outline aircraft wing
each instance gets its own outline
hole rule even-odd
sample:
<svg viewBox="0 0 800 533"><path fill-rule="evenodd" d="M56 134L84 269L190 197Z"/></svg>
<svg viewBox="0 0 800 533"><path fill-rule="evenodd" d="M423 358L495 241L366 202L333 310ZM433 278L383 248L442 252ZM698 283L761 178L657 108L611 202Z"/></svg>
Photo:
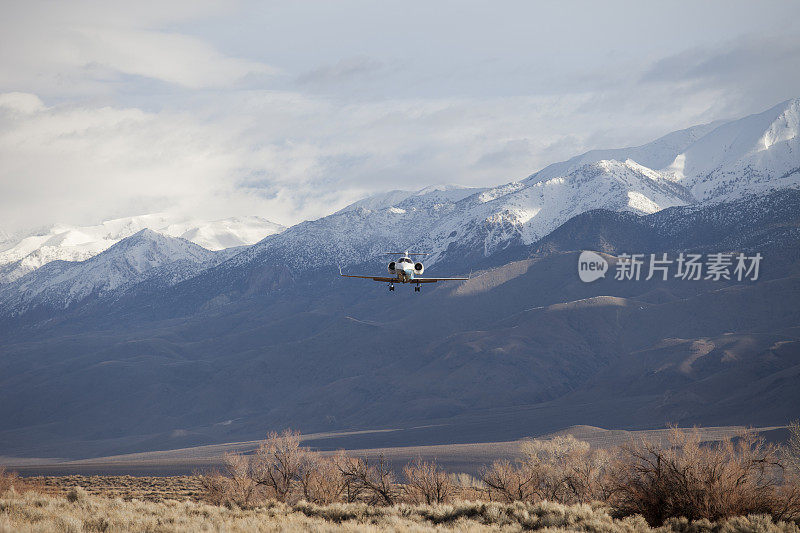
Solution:
<svg viewBox="0 0 800 533"><path fill-rule="evenodd" d="M471 278L465 277L432 278L418 278L416 277L410 280L405 283L431 283L443 281L467 280ZM403 283L395 277L367 276L363 275L349 275L343 274L340 267L340 276L345 277L368 279L381 282L390 282Z"/></svg>
<svg viewBox="0 0 800 533"><path fill-rule="evenodd" d="M431 283L441 281L469 280L471 278L457 277L449 277L445 278L413 278L412 283L418 282L421 283Z"/></svg>
<svg viewBox="0 0 800 533"><path fill-rule="evenodd" d="M370 279L375 281L388 282L396 282L397 280L396 278L390 277L363 276L361 275L350 275L340 274L340 276L345 277L357 278L366 279Z"/></svg>

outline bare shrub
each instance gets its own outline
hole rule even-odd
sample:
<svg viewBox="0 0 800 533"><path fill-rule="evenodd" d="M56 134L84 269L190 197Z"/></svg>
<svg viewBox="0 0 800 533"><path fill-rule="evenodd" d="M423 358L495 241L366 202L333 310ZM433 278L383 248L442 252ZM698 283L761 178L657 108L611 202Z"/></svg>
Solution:
<svg viewBox="0 0 800 533"><path fill-rule="evenodd" d="M285 502L295 495L300 484L301 471L304 463L311 452L299 447L300 439L299 432L287 430L279 434L272 431L260 444L254 455L250 456L234 453L224 454L224 472L217 471L200 477L206 500L216 504L234 504L240 507L248 507L267 498L272 498Z"/></svg>
<svg viewBox="0 0 800 533"><path fill-rule="evenodd" d="M19 494L22 494L31 491L42 491L42 486L36 479L20 477L17 473L6 469L6 467L0 466L0 496L7 491L12 490Z"/></svg>
<svg viewBox="0 0 800 533"><path fill-rule="evenodd" d="M5 467L0 466L0 495L1 495L14 486L15 490L20 483L20 479L18 475L14 472L7 471Z"/></svg>
<svg viewBox="0 0 800 533"><path fill-rule="evenodd" d="M347 503L352 503L360 501L365 490L364 486L359 480L359 476L354 474L366 468L364 462L359 459L348 456L343 451L339 451L333 459L335 465L343 479L344 489L342 493L343 500Z"/></svg>
<svg viewBox="0 0 800 533"><path fill-rule="evenodd" d="M441 470L435 462L427 462L418 457L402 469L406 480L404 491L411 501L418 503L432 504L449 502L456 492L457 488L453 483L450 477L445 471Z"/></svg>
<svg viewBox="0 0 800 533"><path fill-rule="evenodd" d="M334 458L324 458L318 453L300 447L300 432L288 430L279 434L270 432L252 456L237 454L226 454L224 458L224 470L210 473L200 477L206 501L216 504L249 508L269 498L286 503L292 503L302 499L312 503L324 505L343 500L350 502L361 501L372 504L391 505L396 501L399 490L388 464L382 456L374 466L365 460L351 458L341 453Z"/></svg>
<svg viewBox="0 0 800 533"><path fill-rule="evenodd" d="M256 484L264 486L270 491L270 496L282 502L287 501L299 479L300 472L307 452L299 447L300 439L300 433L292 430L286 430L279 434L273 432L269 433L266 440L262 442L251 459L250 466L251 475Z"/></svg>
<svg viewBox="0 0 800 533"><path fill-rule="evenodd" d="M449 475L452 483L458 488L462 489L469 488L480 489L485 487L482 481L470 474L463 472L458 473L452 473Z"/></svg>
<svg viewBox="0 0 800 533"><path fill-rule="evenodd" d="M206 500L217 505L235 505L242 508L248 508L263 498L263 492L253 478L250 468L250 459L242 454L227 453L223 456L224 474L218 471L199 477L201 485L204 491Z"/></svg>
<svg viewBox="0 0 800 533"><path fill-rule="evenodd" d="M307 453L302 464L299 476L299 482L302 489L303 497L306 501L323 505L339 501L346 489L346 480L333 459L325 458L313 453Z"/></svg>
<svg viewBox="0 0 800 533"><path fill-rule="evenodd" d="M614 488L611 476L612 468L616 464L620 451L618 447L611 449L596 449L591 451L582 462L578 462L573 465L573 475L577 486L582 489L576 493L576 502L590 502L594 501L605 502L609 500Z"/></svg>
<svg viewBox="0 0 800 533"><path fill-rule="evenodd" d="M208 502L249 509L270 497L290 504L304 498L311 505L325 505L340 502L385 506L395 505L403 494L409 501L431 505L449 502L457 493L461 499L496 499L503 502L533 504L547 500L561 504L586 503L597 500L611 504L623 515L642 514L650 524L661 524L666 518L683 516L691 520L706 519L715 520L740 514L766 513L777 519L800 518L800 484L796 470L786 467L788 455L780 456L776 447L767 445L750 433L712 445L701 445L699 433L674 430L668 446L662 447L648 442L630 443L617 451L591 450L588 444L570 436L528 441L521 446L521 458L514 463L502 459L483 469L480 482L471 478L465 484L443 471L434 463L417 458L403 469L407 484L398 485L388 462L382 455L375 460L350 457L341 452L331 459L300 447L300 435L296 432L270 433L252 457L239 454L225 455L225 470L200 477Z"/></svg>
<svg viewBox="0 0 800 533"><path fill-rule="evenodd" d="M669 517L684 517L690 520L708 519L712 521L739 515L768 514L776 519L791 518L799 512L796 486L778 487L782 467L775 447L767 445L751 432L745 432L735 439L727 439L717 443L701 443L699 431L684 431L673 429L668 445L663 447L644 440L627 444L622 447L622 455L612 473L613 491L611 502L622 515L640 514L652 525L660 525Z"/></svg>
<svg viewBox="0 0 800 533"><path fill-rule="evenodd" d="M347 501L353 501L362 500L371 505L393 505L397 499L400 491L388 462L382 454L378 458L375 464L370 464L367 459L352 458L340 453L336 459L336 464L341 474L345 478Z"/></svg>
<svg viewBox="0 0 800 533"><path fill-rule="evenodd" d="M228 479L221 473L217 469L203 474L197 473L201 488L202 500L215 505L223 505L227 497L228 484Z"/></svg>
<svg viewBox="0 0 800 533"><path fill-rule="evenodd" d="M568 435L544 440L531 439L523 442L521 446L522 458L514 464L508 461L499 461L483 472L483 481L501 500L509 502L516 501L534 502L545 500L568 504L604 499L609 492L608 474L612 453L602 450L591 450L589 444Z"/></svg>
<svg viewBox="0 0 800 533"><path fill-rule="evenodd" d="M487 486L479 478L467 473L462 472L460 473L453 473L449 474L449 478L455 489L455 493L459 500L469 501L484 500L488 500L489 496Z"/></svg>
<svg viewBox="0 0 800 533"><path fill-rule="evenodd" d="M510 503L517 501L529 502L534 501L536 493L535 486L536 479L535 473L521 465L513 464L507 460L495 461L490 467L482 469L481 479L487 487L490 498L497 498L501 501Z"/></svg>
<svg viewBox="0 0 800 533"><path fill-rule="evenodd" d="M534 492L538 500L554 501L566 504L587 502L606 499L609 492L608 473L613 453L605 450L592 450L589 444L569 435L544 440L532 439L523 442L521 446L523 457L523 468L530 469L534 482Z"/></svg>
<svg viewBox="0 0 800 533"><path fill-rule="evenodd" d="M522 442L521 449L524 458L522 468L528 471L528 476L532 479L531 490L536 500L545 500L566 503L571 503L576 500L581 500L586 490L578 476L574 472L573 465L584 462L590 450L589 444L576 439L569 435L546 440L532 439Z"/></svg>

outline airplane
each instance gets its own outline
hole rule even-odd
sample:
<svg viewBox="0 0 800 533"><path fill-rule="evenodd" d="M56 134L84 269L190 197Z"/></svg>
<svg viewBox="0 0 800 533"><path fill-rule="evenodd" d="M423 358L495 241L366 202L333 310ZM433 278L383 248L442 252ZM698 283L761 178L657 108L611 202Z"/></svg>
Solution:
<svg viewBox="0 0 800 533"><path fill-rule="evenodd" d="M391 277L355 275L347 275L342 273L341 267L339 266L340 276L345 277L368 279L376 281L389 283L389 291L394 291L394 283L408 283L415 284L414 291L420 292L420 283L431 283L443 281L467 280L470 278L459 277L437 278L430 278L420 277L425 269L421 262L415 262L411 260L410 256L425 256L429 253L413 252L407 252L388 252L384 255L403 255L399 259L392 261L388 264L388 271Z"/></svg>

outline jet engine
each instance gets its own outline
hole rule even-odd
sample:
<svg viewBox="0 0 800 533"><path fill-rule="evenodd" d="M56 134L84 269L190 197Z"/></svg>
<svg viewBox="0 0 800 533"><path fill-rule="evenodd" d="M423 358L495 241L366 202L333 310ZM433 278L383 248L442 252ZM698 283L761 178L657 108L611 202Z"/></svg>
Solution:
<svg viewBox="0 0 800 533"><path fill-rule="evenodd" d="M417 275L421 275L424 271L424 267L422 263L421 262L417 262L414 266L414 273Z"/></svg>
<svg viewBox="0 0 800 533"><path fill-rule="evenodd" d="M388 264L388 272L391 274L395 274L395 262L393 261Z"/></svg>

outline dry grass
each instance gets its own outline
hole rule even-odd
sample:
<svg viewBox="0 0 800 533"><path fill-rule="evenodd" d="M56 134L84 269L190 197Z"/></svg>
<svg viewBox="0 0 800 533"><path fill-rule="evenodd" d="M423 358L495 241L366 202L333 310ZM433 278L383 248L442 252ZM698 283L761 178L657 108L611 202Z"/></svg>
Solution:
<svg viewBox="0 0 800 533"><path fill-rule="evenodd" d="M800 474L800 420L794 420L788 424L789 438L785 451L785 455L788 465L791 467L795 474Z"/></svg>
<svg viewBox="0 0 800 533"><path fill-rule="evenodd" d="M249 510L190 502L166 501L162 502L128 501L93 496L80 489L70 499L31 492L21 494L11 491L0 497L0 533L57 532L120 532L125 531L174 532L222 531L231 532L304 531L426 532L431 531L463 531L467 532L540 530L545 531L575 531L619 533L650 532L766 532L799 533L800 529L793 523L775 522L768 516L739 517L715 523L704 521L691 523L684 519L675 519L656 529L651 529L640 516L614 519L604 507L581 504L570 506L550 502L505 504L494 502L463 502L439 505L399 505L379 507L358 503L321 506L303 502L293 505L276 502Z"/></svg>

